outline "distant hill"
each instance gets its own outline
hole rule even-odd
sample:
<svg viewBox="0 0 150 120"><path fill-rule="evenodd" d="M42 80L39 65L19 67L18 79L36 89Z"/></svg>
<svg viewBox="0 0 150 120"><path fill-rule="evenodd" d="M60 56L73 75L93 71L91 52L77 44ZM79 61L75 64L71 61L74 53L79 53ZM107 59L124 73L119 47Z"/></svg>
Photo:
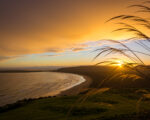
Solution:
<svg viewBox="0 0 150 120"><path fill-rule="evenodd" d="M4 72L2 73L7 72L40 72L49 71L56 70L62 68L62 66L42 66L38 67L19 67L13 68L15 67L11 68L0 68L0 71L1 73Z"/></svg>
<svg viewBox="0 0 150 120"><path fill-rule="evenodd" d="M105 87L116 88L150 88L150 79L140 79L140 78L135 80L134 78L132 79L130 78L122 79L118 77L115 77L111 79L109 79L110 77L115 76L115 74L119 73L120 71L118 70L114 72L115 67L101 66L78 66L80 67L75 67L61 68L55 71L57 71L57 72L74 73L76 74L89 76L93 81L90 87L99 87L99 85L101 84L100 88L101 87ZM141 70L144 72L150 75L149 73L149 69L148 71L145 71ZM149 65L148 68L150 68ZM100 83L102 83L103 81L103 84Z"/></svg>

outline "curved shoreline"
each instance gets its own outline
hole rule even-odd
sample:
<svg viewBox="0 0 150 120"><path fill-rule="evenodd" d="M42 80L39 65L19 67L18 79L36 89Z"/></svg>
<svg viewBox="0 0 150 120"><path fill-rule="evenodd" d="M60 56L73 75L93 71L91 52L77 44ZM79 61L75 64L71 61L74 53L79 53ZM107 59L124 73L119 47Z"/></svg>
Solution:
<svg viewBox="0 0 150 120"><path fill-rule="evenodd" d="M71 95L77 95L78 94L89 87L92 82L92 79L90 77L82 75L79 76L81 76L86 80L80 84L77 85L72 87L72 88L65 90L59 93L57 96ZM76 75L78 75L77 73Z"/></svg>
<svg viewBox="0 0 150 120"><path fill-rule="evenodd" d="M72 73L68 73L70 74L79 75L77 76L83 77L84 81L85 82L82 82L78 84L78 83L75 85L65 90L59 92L58 94L54 95L45 96L36 98L26 98L21 100L17 100L16 102L8 104L6 104L2 106L0 106L0 108L4 108L3 107L11 105L16 104L22 101L35 100L37 100L43 98L53 97L58 96L63 96L67 95L65 96L73 95L77 95L81 92L89 87L92 82L91 78L90 78L87 76L76 74ZM56 72L59 73L64 73L62 72Z"/></svg>

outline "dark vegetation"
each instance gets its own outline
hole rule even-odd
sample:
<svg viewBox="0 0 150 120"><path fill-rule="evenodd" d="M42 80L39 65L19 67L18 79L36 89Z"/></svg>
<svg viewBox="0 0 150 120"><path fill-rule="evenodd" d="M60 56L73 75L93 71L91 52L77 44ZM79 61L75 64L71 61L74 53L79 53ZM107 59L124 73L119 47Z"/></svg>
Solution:
<svg viewBox="0 0 150 120"><path fill-rule="evenodd" d="M74 73L89 76L94 80L89 89L89 91L96 88L100 91L93 94L93 93L86 97L88 90L81 92L79 95L73 96L66 96L48 97L36 99L28 99L21 101L19 101L13 104L4 106L0 108L0 120L18 120L16 119L26 120L30 119L35 120L78 120L120 120L150 120L150 94L149 84L144 84L137 82L131 84L129 80L124 79L123 83L118 79L113 82L109 81L104 84L100 88L99 83L109 75L111 75L114 69L113 67L95 66L80 66L82 67L63 68L56 71L61 72ZM111 89L101 90L104 87L108 87ZM126 87L120 86L126 83ZM141 78L136 81L143 81ZM134 84L134 87L131 85Z"/></svg>
<svg viewBox="0 0 150 120"><path fill-rule="evenodd" d="M35 100L30 99L18 102L12 105L9 105L2 108L0 108L0 120L149 120L150 118L150 99L143 98L140 103L138 102L142 95L147 94L137 89L129 88L131 89L111 89L107 91L93 95L89 96L83 103L77 103L78 98L79 99L84 95L80 94L76 96L70 96L52 97L42 98ZM69 115L68 113L69 109L73 106L74 104L74 106L72 110ZM150 89L146 89L147 93L149 90Z"/></svg>
<svg viewBox="0 0 150 120"><path fill-rule="evenodd" d="M136 76L130 77L131 73L135 72L134 71L126 71L126 73L127 75L127 72L130 73L129 76L124 77L126 78L122 78L119 73L121 73L125 71L126 70L121 70L124 68L120 68L116 69L116 67L104 66L82 66L78 67L62 68L56 71L60 72L73 73L75 73L76 74L89 76L93 80L91 86L89 87L98 88L102 87L119 88L149 88L150 86L150 79L144 79L141 77L137 77L139 78L135 79ZM145 76L150 76L150 68L148 65L145 69L141 68L142 69L138 68L138 69L143 72ZM134 74L135 75L137 73L134 73ZM125 74L124 72L123 74Z"/></svg>

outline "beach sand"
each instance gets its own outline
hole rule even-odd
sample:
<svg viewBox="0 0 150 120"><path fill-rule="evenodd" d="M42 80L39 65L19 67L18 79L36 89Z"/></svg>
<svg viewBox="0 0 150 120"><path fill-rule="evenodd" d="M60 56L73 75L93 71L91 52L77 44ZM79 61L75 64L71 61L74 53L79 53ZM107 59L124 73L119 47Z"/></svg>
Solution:
<svg viewBox="0 0 150 120"><path fill-rule="evenodd" d="M88 88L92 82L92 79L91 78L87 76L83 76L85 80L86 81L82 83L67 90L63 91L59 94L57 96L71 95L76 95L85 90L88 89Z"/></svg>

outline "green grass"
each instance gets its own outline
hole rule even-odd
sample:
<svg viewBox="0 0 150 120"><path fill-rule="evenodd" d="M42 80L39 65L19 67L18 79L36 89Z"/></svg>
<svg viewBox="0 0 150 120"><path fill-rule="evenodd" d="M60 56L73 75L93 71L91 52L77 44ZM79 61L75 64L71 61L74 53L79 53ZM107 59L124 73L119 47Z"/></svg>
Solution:
<svg viewBox="0 0 150 120"><path fill-rule="evenodd" d="M148 88L146 93L150 92L150 80L143 80L139 79L135 81L128 79L122 81L118 79L113 79L110 81L106 81L103 87L107 87L112 88L104 93L99 93L94 95L90 95L84 102L78 102L79 99L85 96L88 91L82 91L81 94L74 96L66 96L52 97L42 98L34 100L32 99L20 101L14 104L5 106L0 109L0 120L150 120L150 99L143 99L138 104L138 101L143 97L144 92L135 92L139 89L143 89ZM102 66L82 66L84 67L79 67L65 68L57 70L57 72L63 72L89 76L92 80L92 84L89 87L90 90L94 88L98 88L103 79L104 79L113 72L113 68L110 68Z"/></svg>
<svg viewBox="0 0 150 120"><path fill-rule="evenodd" d="M137 101L141 98L142 94L136 93L136 89L110 89L110 90L101 94L100 93L96 95L91 96L84 102L80 104L80 102L76 102L79 98L83 96L84 95L72 96L52 97L39 99L35 100L26 100L15 104L11 106L6 106L2 109L1 107L0 120L67 120L79 120L136 120L142 118L142 120L145 120L150 119L150 100L143 100L139 105L139 109L137 109ZM69 115L67 116L68 112L72 107L73 106L74 106Z"/></svg>

